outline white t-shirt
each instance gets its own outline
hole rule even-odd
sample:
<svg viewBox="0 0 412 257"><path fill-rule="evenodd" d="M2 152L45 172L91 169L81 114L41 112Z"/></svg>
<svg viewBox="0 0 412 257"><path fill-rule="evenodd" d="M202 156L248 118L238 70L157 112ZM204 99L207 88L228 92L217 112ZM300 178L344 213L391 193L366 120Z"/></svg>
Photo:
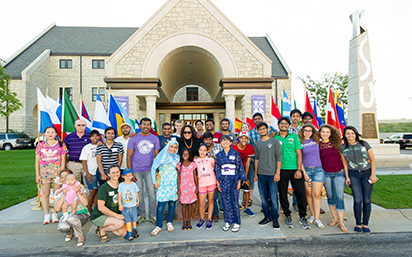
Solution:
<svg viewBox="0 0 412 257"><path fill-rule="evenodd" d="M96 171L98 167L97 163L96 154L97 145L92 145L91 143L84 146L81 152L80 158L78 159L82 160L86 160L87 162L87 168L89 173L94 176L95 174L96 176Z"/></svg>
<svg viewBox="0 0 412 257"><path fill-rule="evenodd" d="M121 136L117 138L116 137L115 141L121 143L123 147L124 152L123 155L122 163L120 168L123 170L127 168L127 150L128 142L130 138L130 136L128 139L124 139L124 136Z"/></svg>

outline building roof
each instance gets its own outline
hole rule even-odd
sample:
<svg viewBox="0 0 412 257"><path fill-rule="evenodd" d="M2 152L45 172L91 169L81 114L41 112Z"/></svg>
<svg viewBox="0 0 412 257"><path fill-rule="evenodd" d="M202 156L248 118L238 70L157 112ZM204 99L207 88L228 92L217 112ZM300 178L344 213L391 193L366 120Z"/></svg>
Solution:
<svg viewBox="0 0 412 257"><path fill-rule="evenodd" d="M45 49L50 49L50 55L69 55L110 56L139 28L135 27L73 27L57 26L53 25L51 29L47 30L24 49L8 62L5 66L7 73L11 75L13 79L21 79L21 72L35 60ZM272 60L272 77L279 78L287 78L288 74L284 66L275 51L266 37L250 37L249 39L266 55Z"/></svg>

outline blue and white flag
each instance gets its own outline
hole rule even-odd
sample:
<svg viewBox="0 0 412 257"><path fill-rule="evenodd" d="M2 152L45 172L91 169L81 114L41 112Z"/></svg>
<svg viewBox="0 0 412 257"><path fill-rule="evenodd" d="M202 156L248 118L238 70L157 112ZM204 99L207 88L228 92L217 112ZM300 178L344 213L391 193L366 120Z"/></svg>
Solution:
<svg viewBox="0 0 412 257"><path fill-rule="evenodd" d="M290 113L292 109L291 110L291 105L290 103L287 95L285 89L283 89L282 105L282 109L281 113L282 117L290 117Z"/></svg>
<svg viewBox="0 0 412 257"><path fill-rule="evenodd" d="M111 126L111 124L107 116L107 114L103 104L101 98L99 94L97 94L95 109L94 120L93 118L92 128L98 130L101 135L104 135L104 131L107 127Z"/></svg>

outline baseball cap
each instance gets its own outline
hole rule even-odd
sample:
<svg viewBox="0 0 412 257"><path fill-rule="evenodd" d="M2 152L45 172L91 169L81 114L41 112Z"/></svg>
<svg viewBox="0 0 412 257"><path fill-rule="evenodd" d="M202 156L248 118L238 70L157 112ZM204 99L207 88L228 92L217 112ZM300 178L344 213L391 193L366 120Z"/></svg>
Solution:
<svg viewBox="0 0 412 257"><path fill-rule="evenodd" d="M249 133L247 132L242 131L244 132L240 132L239 137L243 136L247 136L245 137L250 138L249 135Z"/></svg>
<svg viewBox="0 0 412 257"><path fill-rule="evenodd" d="M131 168L127 168L123 170L122 175L124 176L129 173L133 173L133 170Z"/></svg>
<svg viewBox="0 0 412 257"><path fill-rule="evenodd" d="M122 123L124 124L121 124L120 128L121 128L125 125L129 126L129 127L131 126L127 123Z"/></svg>

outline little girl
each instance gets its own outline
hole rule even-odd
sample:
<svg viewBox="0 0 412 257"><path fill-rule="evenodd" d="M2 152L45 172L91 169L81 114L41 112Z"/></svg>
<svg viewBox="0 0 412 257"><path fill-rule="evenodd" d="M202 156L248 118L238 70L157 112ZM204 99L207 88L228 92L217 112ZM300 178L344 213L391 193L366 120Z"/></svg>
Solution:
<svg viewBox="0 0 412 257"><path fill-rule="evenodd" d="M76 178L74 174L68 174L66 178L66 183L63 184L61 188L55 193L56 195L60 193L64 188L68 188L70 190L66 192L66 193L64 201L62 206L62 210L64 218L62 221L65 222L69 218L68 209L70 205L72 211L73 210L77 210L78 199L76 191L77 187L81 184L76 180Z"/></svg>
<svg viewBox="0 0 412 257"><path fill-rule="evenodd" d="M176 167L179 173L178 180L178 194L180 201L182 205L183 223L182 230L191 230L192 228L190 221L193 215L192 211L192 207L193 203L197 201L196 195L198 192L198 182L196 172L196 165L193 161L192 152L185 148L181 153L181 161Z"/></svg>
<svg viewBox="0 0 412 257"><path fill-rule="evenodd" d="M164 213L164 211L167 203L168 204L167 227L168 231L170 232L174 231L173 222L173 217L175 212L177 199L178 199L177 190L177 173L176 166L179 162L180 158L177 152L178 146L178 142L174 140L170 140L166 146L161 150L154 160L151 170L152 181L154 182L154 186L157 190L157 201L156 228L151 233L152 236L156 236L162 230ZM156 179L157 169L158 171L159 178Z"/></svg>
<svg viewBox="0 0 412 257"><path fill-rule="evenodd" d="M195 227L199 229L204 225L205 221L205 215L206 195L208 199L208 218L206 222L206 229L212 229L212 217L214 206L214 192L216 188L216 179L215 175L214 170L215 159L211 157L207 156L208 151L208 147L206 144L202 143L199 148L199 157L194 160L197 166L199 191L199 210L200 218L199 222Z"/></svg>

